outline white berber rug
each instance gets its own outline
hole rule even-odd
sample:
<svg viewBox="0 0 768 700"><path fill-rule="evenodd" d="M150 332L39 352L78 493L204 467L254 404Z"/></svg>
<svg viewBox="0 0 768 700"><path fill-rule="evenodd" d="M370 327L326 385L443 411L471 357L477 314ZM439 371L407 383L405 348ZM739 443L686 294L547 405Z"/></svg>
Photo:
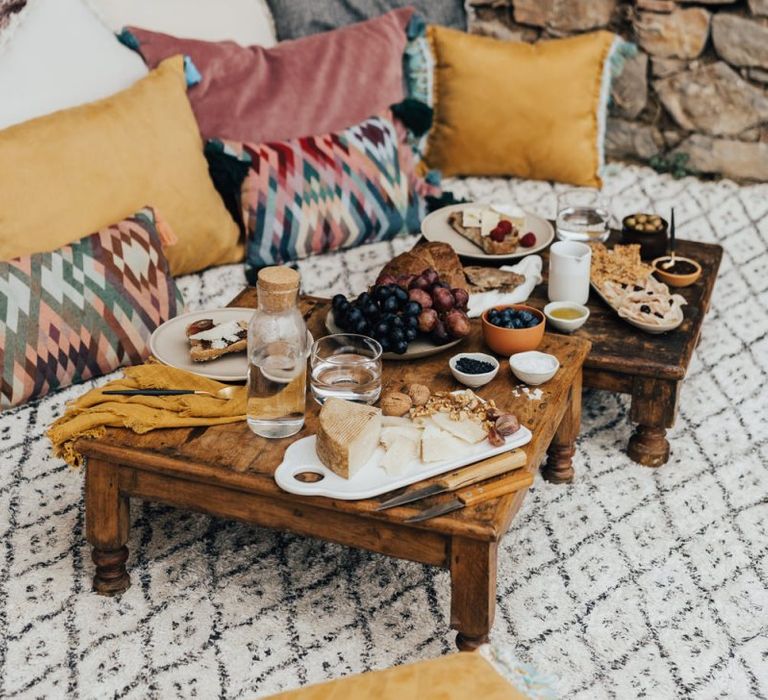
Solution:
<svg viewBox="0 0 768 700"><path fill-rule="evenodd" d="M554 675L562 698L768 698L768 185L740 186L728 181L673 180L644 168L613 166L604 186L616 215L648 209L665 215L674 204L680 237L721 243L726 251L704 332L682 392L678 422L671 432L672 459L658 471L637 466L623 452L631 430L626 397L603 392L586 392L574 484L555 487L538 478L501 548L494 641L543 673ZM446 654L454 651L454 634L449 629L449 578L443 571L312 540L134 501L129 564L134 585L119 599L102 598L91 593L92 562L84 537L82 475L52 457L44 431L68 400L89 388L80 385L0 416L0 698L248 698L340 676ZM413 244L407 239L301 263L305 290L320 294L360 291L392 254ZM553 216L557 189L545 183L477 179L446 184L459 195L485 199L512 199L543 215ZM231 266L180 280L191 309L226 304L245 282L240 267Z"/></svg>

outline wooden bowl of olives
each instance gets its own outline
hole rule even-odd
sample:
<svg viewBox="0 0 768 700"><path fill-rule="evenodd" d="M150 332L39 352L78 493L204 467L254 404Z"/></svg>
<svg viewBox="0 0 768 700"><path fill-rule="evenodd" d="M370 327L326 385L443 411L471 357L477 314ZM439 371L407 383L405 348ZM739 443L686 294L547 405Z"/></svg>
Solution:
<svg viewBox="0 0 768 700"><path fill-rule="evenodd" d="M668 225L667 221L658 215L645 213L636 213L625 217L622 221L622 244L639 244L642 259L651 259L665 255L667 247L667 237Z"/></svg>

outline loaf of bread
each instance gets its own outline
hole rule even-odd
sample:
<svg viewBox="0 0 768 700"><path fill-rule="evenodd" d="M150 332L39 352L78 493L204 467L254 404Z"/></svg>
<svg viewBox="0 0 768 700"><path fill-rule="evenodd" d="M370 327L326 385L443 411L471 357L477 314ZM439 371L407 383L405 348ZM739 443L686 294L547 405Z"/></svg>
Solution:
<svg viewBox="0 0 768 700"><path fill-rule="evenodd" d="M460 288L467 289L468 285L463 272L463 267L456 253L449 244L438 242L423 242L418 244L412 249L397 256L385 265L379 276L390 275L397 277L403 275L418 275L426 269L431 267L436 270L441 280L445 282L452 288Z"/></svg>

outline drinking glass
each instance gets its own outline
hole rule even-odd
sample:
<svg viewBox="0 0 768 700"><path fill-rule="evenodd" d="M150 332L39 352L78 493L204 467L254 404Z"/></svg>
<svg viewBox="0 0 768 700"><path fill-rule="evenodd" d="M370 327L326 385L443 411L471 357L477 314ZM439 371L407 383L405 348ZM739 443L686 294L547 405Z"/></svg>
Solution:
<svg viewBox="0 0 768 700"><path fill-rule="evenodd" d="M601 193L597 190L589 188L581 188L563 191L558 197L558 209L556 223L557 239L567 241L594 242L607 240L610 232L609 227L610 213Z"/></svg>
<svg viewBox="0 0 768 700"><path fill-rule="evenodd" d="M334 397L367 404L373 404L379 399L381 391L382 347L377 341L366 336L355 334L333 334L319 339L313 343L310 358L310 386L313 397L321 406L329 397Z"/></svg>

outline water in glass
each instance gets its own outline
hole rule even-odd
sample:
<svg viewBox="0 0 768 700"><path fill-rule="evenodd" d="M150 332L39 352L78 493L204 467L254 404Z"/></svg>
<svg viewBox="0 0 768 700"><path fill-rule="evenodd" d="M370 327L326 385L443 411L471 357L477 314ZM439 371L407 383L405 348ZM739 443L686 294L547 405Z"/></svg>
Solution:
<svg viewBox="0 0 768 700"><path fill-rule="evenodd" d="M381 390L381 347L378 342L368 337L352 334L336 334L317 340L312 349L310 363L310 385L313 397L321 404L331 397L370 404L378 400Z"/></svg>
<svg viewBox="0 0 768 700"><path fill-rule="evenodd" d="M571 190L565 192L558 197L558 210L556 222L557 237L561 240L585 242L606 241L609 235L610 212L597 191L589 190Z"/></svg>

